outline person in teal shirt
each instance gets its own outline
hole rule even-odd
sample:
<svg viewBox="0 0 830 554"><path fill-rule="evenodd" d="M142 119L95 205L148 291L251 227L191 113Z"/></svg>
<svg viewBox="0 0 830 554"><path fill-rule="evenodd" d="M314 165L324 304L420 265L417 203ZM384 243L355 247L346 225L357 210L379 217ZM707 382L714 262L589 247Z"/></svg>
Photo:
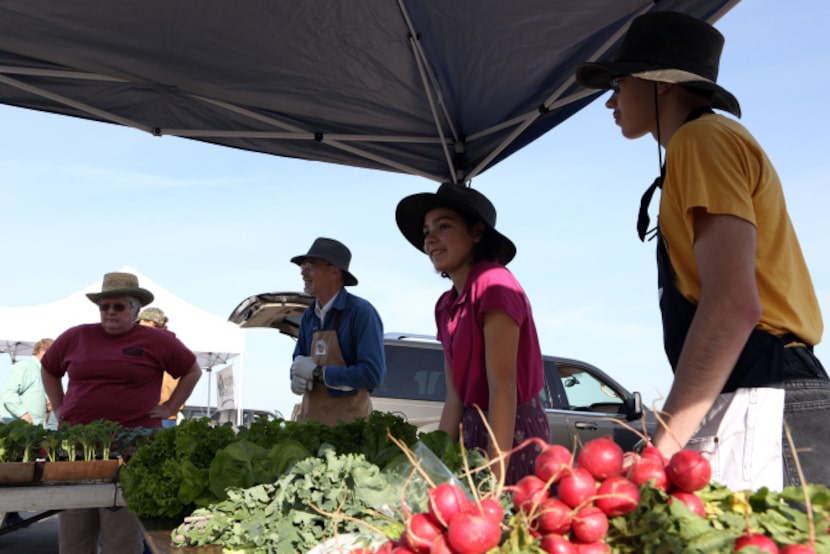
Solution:
<svg viewBox="0 0 830 554"><path fill-rule="evenodd" d="M33 348L32 356L12 365L8 376L0 394L0 418L5 424L20 418L35 425L44 425L46 421L46 397L41 378L41 365L40 361L46 351L53 341L51 338L44 338L37 342Z"/></svg>

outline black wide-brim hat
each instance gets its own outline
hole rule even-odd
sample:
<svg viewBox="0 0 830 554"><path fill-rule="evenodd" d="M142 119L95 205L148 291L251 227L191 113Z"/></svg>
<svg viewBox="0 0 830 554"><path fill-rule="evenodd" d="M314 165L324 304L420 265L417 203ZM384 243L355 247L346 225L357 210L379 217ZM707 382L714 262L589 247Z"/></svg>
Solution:
<svg viewBox="0 0 830 554"><path fill-rule="evenodd" d="M462 185L443 183L435 193L421 193L408 196L399 202L396 209L396 222L404 237L420 251L424 253L424 219L427 212L437 207L446 207L461 213L471 215L484 222L488 229L495 259L506 266L515 256L516 248L513 242L495 229L496 219L496 211L492 203L479 191Z"/></svg>
<svg viewBox="0 0 830 554"><path fill-rule="evenodd" d="M628 75L646 80L678 84L686 88L711 94L712 107L726 111L740 118L741 110L736 97L716 83L724 40L723 35L708 23L686 14L665 11L645 13L633 20L613 61L601 61L582 64L576 71L576 80L584 87L598 89L611 89L615 78Z"/></svg>
<svg viewBox="0 0 830 554"><path fill-rule="evenodd" d="M330 263L342 271L345 286L353 286L358 284L357 278L349 272L349 267L351 258L351 254L348 248L342 243L336 240L319 236L314 242L309 250L306 254L299 255L292 257L290 261L300 266L305 262L306 258L318 258Z"/></svg>

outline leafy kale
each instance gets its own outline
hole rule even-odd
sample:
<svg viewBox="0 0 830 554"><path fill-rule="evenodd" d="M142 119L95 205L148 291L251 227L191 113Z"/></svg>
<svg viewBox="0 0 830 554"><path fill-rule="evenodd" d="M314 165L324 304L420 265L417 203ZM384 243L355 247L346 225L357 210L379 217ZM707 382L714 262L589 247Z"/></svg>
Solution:
<svg viewBox="0 0 830 554"><path fill-rule="evenodd" d="M373 507L380 506L397 497L398 491L389 484L377 466L369 462L361 455L337 454L331 449L324 448L322 457L310 457L296 463L287 473L272 484L265 484L245 489L232 488L227 491L228 499L204 509L198 509L185 522L172 532L173 543L179 546L217 544L233 550L247 550L264 553L305 552L328 537L338 534L366 531L365 523L383 528L389 524L388 518L379 515ZM319 511L354 518L349 520L323 514Z"/></svg>
<svg viewBox="0 0 830 554"><path fill-rule="evenodd" d="M21 420L16 420L4 425L0 423L0 461L32 460L45 457L50 463L62 460L76 461L81 460L109 459L120 456L126 460L134 449L142 445L146 439L141 439L152 431L145 428L129 429L114 421L102 419L86 424L62 424L59 429L46 429L39 425L33 425Z"/></svg>
<svg viewBox="0 0 830 554"><path fill-rule="evenodd" d="M339 453L361 454L369 461L381 467L401 450L389 439L389 433L409 446L413 445L417 440L417 428L400 417L386 412L373 412L366 418L359 418L354 421L326 427L315 420L296 422L281 420L271 421L260 419L254 421L244 435L245 439L267 449L286 440L294 440L313 453L318 452L323 445L331 445ZM241 430L240 438L244 437Z"/></svg>
<svg viewBox="0 0 830 554"><path fill-rule="evenodd" d="M25 462L34 461L41 443L47 431L40 425L33 425L23 420L19 419L0 425L0 461L11 462L20 461Z"/></svg>
<svg viewBox="0 0 830 554"><path fill-rule="evenodd" d="M138 450L121 471L121 482L127 504L134 513L145 518L181 518L197 507L203 507L225 498L229 487L244 488L273 482L299 461L328 448L339 454L361 455L369 464L382 469L402 455L400 448L391 440L390 435L410 447L418 441L417 428L396 415L374 411L369 417L332 426L325 426L314 420L299 422L259 419L235 433L229 424L219 427L213 426L209 419L185 420L181 425L157 432L152 441ZM448 436L437 435L433 442L440 445L439 457L450 454L454 466L460 465L458 452L448 442Z"/></svg>
<svg viewBox="0 0 830 554"><path fill-rule="evenodd" d="M149 443L139 449L120 472L120 479L125 499L131 511L142 517L180 518L197 507L195 501L207 484L206 474L216 453L237 438L231 426L212 427L209 419L203 419L186 420L179 426L157 430Z"/></svg>
<svg viewBox="0 0 830 554"><path fill-rule="evenodd" d="M176 517L186 510L188 505L178 501L178 486L170 486L170 477L177 477L181 482L181 473L177 473L172 465L181 463L176 459L175 438L174 427L157 431L154 435L151 442L138 450L126 465L121 469L119 477L125 499L131 511L141 516L146 515L154 517Z"/></svg>
<svg viewBox="0 0 830 554"><path fill-rule="evenodd" d="M175 432L175 446L177 455L184 459L191 461L196 467L209 467L217 451L236 439L236 434L230 423L214 427L209 418L194 419L184 420L174 428Z"/></svg>

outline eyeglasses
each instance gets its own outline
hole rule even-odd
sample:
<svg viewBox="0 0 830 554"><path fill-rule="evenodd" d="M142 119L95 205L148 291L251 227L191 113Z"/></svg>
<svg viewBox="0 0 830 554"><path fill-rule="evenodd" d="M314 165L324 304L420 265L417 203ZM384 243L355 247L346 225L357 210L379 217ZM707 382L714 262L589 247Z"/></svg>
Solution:
<svg viewBox="0 0 830 554"><path fill-rule="evenodd" d="M128 306L124 304L115 304L103 303L99 305L99 311L106 312L110 310L110 308L117 312L123 312Z"/></svg>
<svg viewBox="0 0 830 554"><path fill-rule="evenodd" d="M318 267L325 266L330 266L334 264L322 261L311 262L307 261L300 265L301 271L304 271L314 269Z"/></svg>
<svg viewBox="0 0 830 554"><path fill-rule="evenodd" d="M618 94L620 91L620 83L618 78L615 78L611 80L611 89L613 93L614 94Z"/></svg>

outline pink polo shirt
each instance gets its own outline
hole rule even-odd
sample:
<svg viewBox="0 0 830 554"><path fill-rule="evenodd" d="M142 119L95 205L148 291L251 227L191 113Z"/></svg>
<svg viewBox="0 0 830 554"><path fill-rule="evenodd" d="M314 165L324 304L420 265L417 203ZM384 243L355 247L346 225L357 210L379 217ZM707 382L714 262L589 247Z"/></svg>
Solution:
<svg viewBox="0 0 830 554"><path fill-rule="evenodd" d="M520 328L517 363L517 403L522 404L537 396L544 383L542 356L529 300L513 274L504 266L496 262L482 261L474 265L459 296L453 288L444 293L437 302L435 312L438 339L442 344L453 374L454 385L465 407L471 407L476 404L486 411L489 407L489 392L486 374L483 317L487 311L498 310L504 311L516 321Z"/></svg>

